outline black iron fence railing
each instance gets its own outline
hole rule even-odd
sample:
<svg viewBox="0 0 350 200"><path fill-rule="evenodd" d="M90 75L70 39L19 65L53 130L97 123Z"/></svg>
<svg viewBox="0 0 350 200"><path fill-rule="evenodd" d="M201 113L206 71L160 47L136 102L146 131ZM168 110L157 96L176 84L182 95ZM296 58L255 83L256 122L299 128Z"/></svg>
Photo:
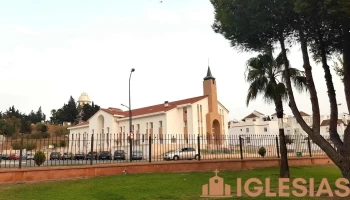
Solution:
<svg viewBox="0 0 350 200"><path fill-rule="evenodd" d="M16 138L7 138L0 135L0 168L16 168L40 166L85 165L101 164L106 163L139 162L148 162L178 160L195 160L226 159L269 158L280 158L280 138L276 135L225 135L221 136L188 134L134 134L131 141L128 134L73 134L61 136L56 136L44 135L40 138L34 138L29 135L22 135ZM326 155L307 135L287 135L286 138L288 157L305 157L324 156ZM328 135L323 137L331 143ZM132 147L130 152L130 142ZM40 158L43 159L40 163Z"/></svg>

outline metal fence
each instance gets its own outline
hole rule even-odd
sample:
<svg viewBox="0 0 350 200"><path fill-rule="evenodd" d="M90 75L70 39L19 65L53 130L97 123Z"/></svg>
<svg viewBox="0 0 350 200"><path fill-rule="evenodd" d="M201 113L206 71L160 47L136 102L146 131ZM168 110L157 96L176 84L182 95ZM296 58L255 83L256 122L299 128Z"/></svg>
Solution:
<svg viewBox="0 0 350 200"><path fill-rule="evenodd" d="M36 139L28 135L23 135L15 139L11 138L0 137L0 168L17 168L38 166L34 159L36 152L40 151L44 153L46 158L40 166L85 165L89 165L109 163L142 162L149 162L175 160L204 160L219 159L278 158L280 157L280 138L275 135L231 135L218 137L205 135L183 134L174 135L156 134L135 134L131 140L128 134L96 134L74 134L62 136L39 135L38 137L46 137ZM286 138L288 157L302 157L325 156L326 154L307 136L287 135ZM329 135L323 137L330 142Z"/></svg>

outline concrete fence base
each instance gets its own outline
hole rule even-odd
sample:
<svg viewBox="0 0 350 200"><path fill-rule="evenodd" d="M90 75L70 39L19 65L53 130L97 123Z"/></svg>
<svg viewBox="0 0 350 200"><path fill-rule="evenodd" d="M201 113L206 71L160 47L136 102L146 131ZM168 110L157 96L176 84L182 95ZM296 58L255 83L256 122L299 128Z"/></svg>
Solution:
<svg viewBox="0 0 350 200"><path fill-rule="evenodd" d="M125 172L129 174L146 173L171 172L184 172L217 170L239 170L259 168L274 167L280 166L280 160L277 158L262 158L258 159L230 160L212 160L190 161L176 161L144 163L126 163L110 164L88 165L80 166L42 167L15 169L0 169L0 183L27 182L35 181L56 180L66 179L83 178L102 176L117 175L123 174ZM289 158L289 166L325 165L334 163L327 157L308 157L310 158L301 157L299 158Z"/></svg>

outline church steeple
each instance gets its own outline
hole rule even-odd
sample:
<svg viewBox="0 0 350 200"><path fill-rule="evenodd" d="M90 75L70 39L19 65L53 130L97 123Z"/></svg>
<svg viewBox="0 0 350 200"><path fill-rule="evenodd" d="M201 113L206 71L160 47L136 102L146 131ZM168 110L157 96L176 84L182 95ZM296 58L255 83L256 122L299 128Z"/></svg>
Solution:
<svg viewBox="0 0 350 200"><path fill-rule="evenodd" d="M208 65L207 76L203 79L206 80L211 80L209 79L215 80L215 77L213 77L209 66Z"/></svg>

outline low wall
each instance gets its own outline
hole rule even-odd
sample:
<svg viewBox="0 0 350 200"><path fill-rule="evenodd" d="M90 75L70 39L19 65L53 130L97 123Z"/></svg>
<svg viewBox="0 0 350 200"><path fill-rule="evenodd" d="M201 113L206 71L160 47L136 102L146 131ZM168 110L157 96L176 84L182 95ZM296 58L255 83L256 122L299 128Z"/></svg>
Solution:
<svg viewBox="0 0 350 200"><path fill-rule="evenodd" d="M16 169L0 169L0 183L23 182L52 180L82 178L123 174L125 170L129 174L163 172L180 172L201 171L216 170L214 169L223 170L238 170L258 168L275 167L280 166L280 160L277 158L263 158L259 159L231 160L212 160L190 161L176 161L144 163L129 163L107 164L76 166L48 167L40 167ZM289 158L289 166L296 166L319 165L334 164L328 157L318 157L304 158Z"/></svg>

